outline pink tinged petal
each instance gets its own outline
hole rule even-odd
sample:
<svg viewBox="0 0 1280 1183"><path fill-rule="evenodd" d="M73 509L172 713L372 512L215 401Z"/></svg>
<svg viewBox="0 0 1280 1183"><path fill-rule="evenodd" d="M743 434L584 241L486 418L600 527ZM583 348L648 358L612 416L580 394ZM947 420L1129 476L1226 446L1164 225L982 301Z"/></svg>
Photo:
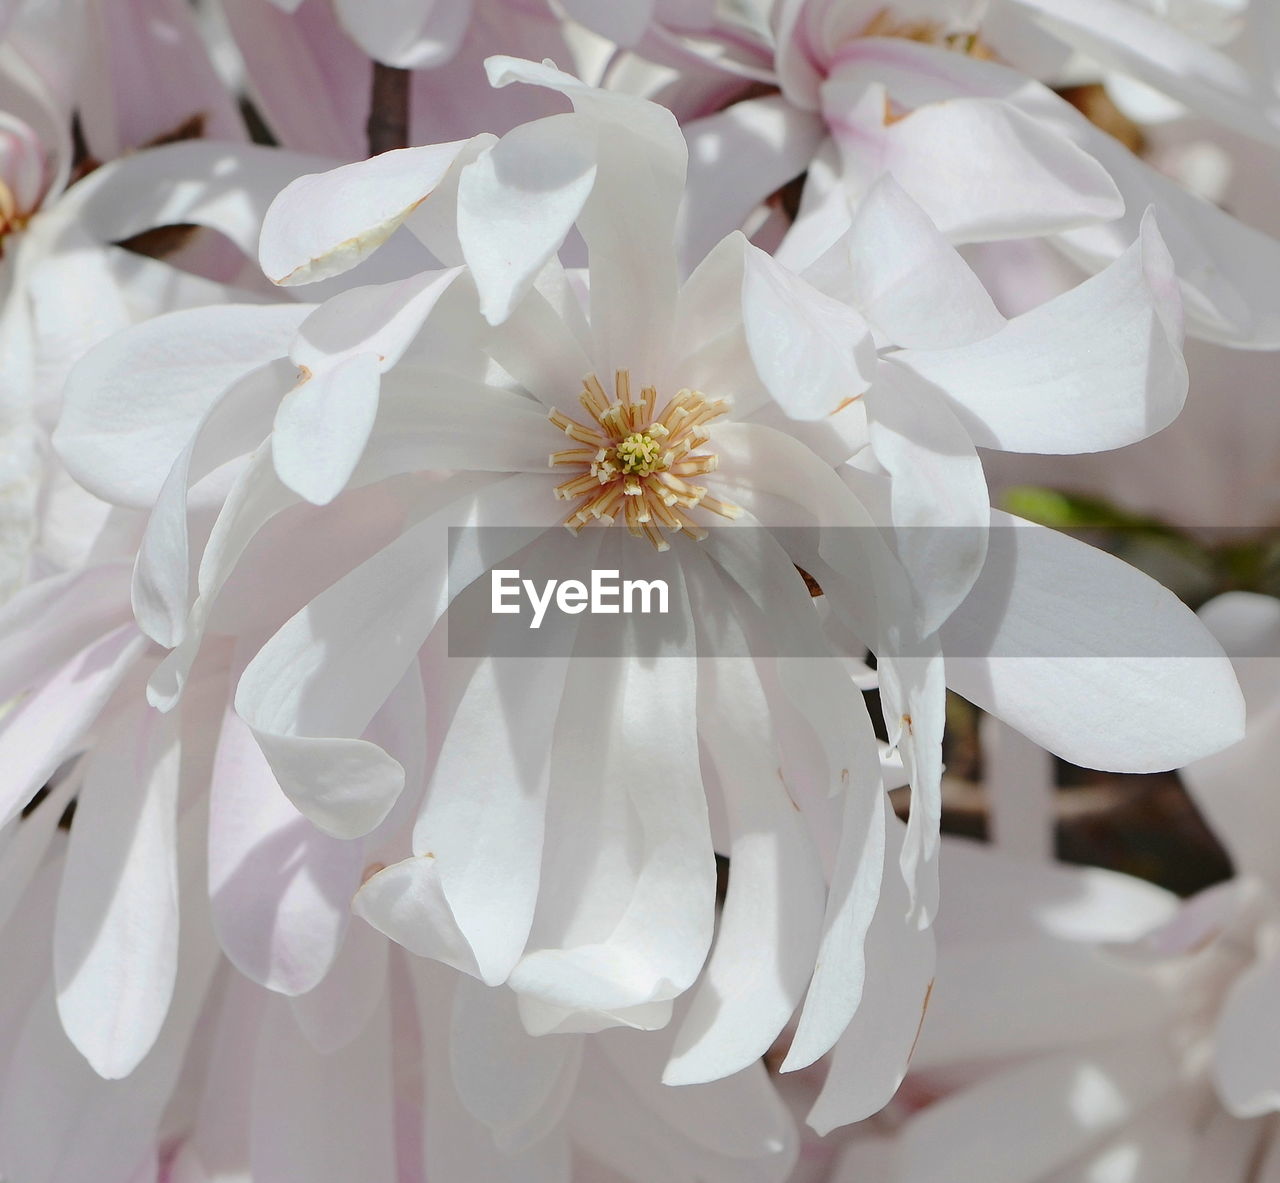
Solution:
<svg viewBox="0 0 1280 1183"><path fill-rule="evenodd" d="M1115 264L1066 293L1010 321L1001 331L975 344L937 351L907 350L895 359L944 390L977 445L1012 451L1064 454L1112 449L1144 438L1167 426L1183 407L1189 378L1182 356L1181 306L1170 257L1149 211L1138 240Z"/></svg>
<svg viewBox="0 0 1280 1183"><path fill-rule="evenodd" d="M740 229L752 212L767 197L804 172L826 133L821 119L776 95L737 102L723 110L683 125L689 148L688 180L680 218L681 255L687 265L702 259L726 233Z"/></svg>
<svg viewBox="0 0 1280 1183"><path fill-rule="evenodd" d="M1217 1093L1227 1111L1237 1118L1259 1117L1280 1108L1280 1032L1275 1021L1275 1000L1280 981L1280 956L1273 950L1264 954L1232 984L1217 1024L1213 1055L1212 1074Z"/></svg>
<svg viewBox="0 0 1280 1183"><path fill-rule="evenodd" d="M963 345L991 336L1006 324L976 274L893 177L886 174L859 202L846 245L850 261L849 294L852 301L885 340L905 348L934 349Z"/></svg>
<svg viewBox="0 0 1280 1183"><path fill-rule="evenodd" d="M478 288L482 313L491 324L503 323L530 288L543 266L558 250L584 206L596 182L596 131L591 122L576 114L560 114L518 126L461 172L458 190L458 230L463 253Z"/></svg>
<svg viewBox="0 0 1280 1183"><path fill-rule="evenodd" d="M620 46L633 46L647 30L654 16L655 0L566 0L564 8L569 17L592 29Z"/></svg>
<svg viewBox="0 0 1280 1183"><path fill-rule="evenodd" d="M1179 1069L1169 1049L1156 1041L1122 1040L1092 1052L1066 1053L1041 1058L996 1074L926 1107L911 1119L899 1138L898 1157L909 1177L922 1177L946 1161L949 1183L1018 1183L1029 1178L1059 1178L1057 1170L1067 1171L1108 1137L1139 1131L1147 1111L1173 1089ZM978 1115L997 1111L1019 1131L1016 1143L993 1137ZM1176 1138L1179 1124L1165 1111L1159 1126L1164 1139ZM1155 1170L1150 1178L1176 1177L1165 1172L1180 1165L1178 1155L1165 1171ZM1074 1178L1107 1178L1092 1171ZM1149 1153L1138 1160L1145 1166L1151 1160Z"/></svg>
<svg viewBox="0 0 1280 1183"><path fill-rule="evenodd" d="M17 815L66 758L72 755L117 688L145 652L148 642L133 625L124 625L84 649L58 670L53 677L6 715L0 726L0 764L6 771L4 786L0 793L0 825Z"/></svg>
<svg viewBox="0 0 1280 1183"><path fill-rule="evenodd" d="M49 674L106 634L128 623L127 568L123 563L107 563L40 580L17 592L0 610L0 702L5 702L40 684Z"/></svg>
<svg viewBox="0 0 1280 1183"><path fill-rule="evenodd" d="M221 6L246 68L248 89L278 141L290 148L345 160L362 158L367 150L366 124L369 112L372 66L368 56L340 29L330 5L258 0L224 0Z"/></svg>
<svg viewBox="0 0 1280 1183"><path fill-rule="evenodd" d="M371 6L361 0L334 0L335 13L350 37L374 60L394 67L413 70L433 68L446 63L458 49L472 15L472 0L400 0Z"/></svg>
<svg viewBox="0 0 1280 1183"><path fill-rule="evenodd" d="M272 414L294 371L282 357L235 380L209 407L165 479L148 520L135 565L132 586L132 603L140 628L159 644L171 648L182 641L190 608L192 559L188 525L188 495L193 486L223 465L251 452L270 431Z"/></svg>
<svg viewBox="0 0 1280 1183"><path fill-rule="evenodd" d="M865 77L835 75L824 85L824 111L844 158L846 175L866 188L883 172L891 173L951 242L987 241L1039 236L1114 218L1123 213L1124 205L1115 184L1097 161L1059 132L1006 103L988 99L958 98L925 104L886 126L883 92L868 91ZM973 169L973 160L983 160L982 170Z"/></svg>
<svg viewBox="0 0 1280 1183"><path fill-rule="evenodd" d="M199 120L199 134L211 140L238 140L246 135L232 95L219 78L206 49L193 12L180 0L141 0L121 8L99 3L90 5L88 17L95 34L95 52L85 55L78 108L89 153L99 160L110 160L181 130L189 121Z"/></svg>
<svg viewBox="0 0 1280 1183"><path fill-rule="evenodd" d="M0 831L0 933L18 908L29 909L31 905L27 892L45 860L60 821L82 782L82 765L65 775L28 817L11 821L6 831Z"/></svg>
<svg viewBox="0 0 1280 1183"><path fill-rule="evenodd" d="M266 988L287 995L301 994L316 987L332 966L342 942L351 898L360 883L362 855L360 844L340 841L317 831L282 794L250 730L230 711L224 717L210 789L209 854L209 893L214 927L223 950L239 971Z"/></svg>
<svg viewBox="0 0 1280 1183"><path fill-rule="evenodd" d="M32 1183L135 1183L137 1170L155 1155L161 1124L178 1080L218 959L203 907L197 825L187 819L180 830L182 956L165 1023L154 1046L126 1081L103 1080L69 1041L59 1021L52 983L32 1006L11 1058L0 1102L0 1158L7 1172Z"/></svg>
<svg viewBox="0 0 1280 1183"><path fill-rule="evenodd" d="M676 220L686 172L687 148L674 116L663 107L626 95L597 90L552 67L496 56L485 63L491 82L498 87L519 81L559 91L571 99L579 116L595 125L598 177L577 224L587 245L590 263L591 317L594 362L599 370L610 375L616 368L628 367L640 383L664 381L678 280L675 247Z"/></svg>
<svg viewBox="0 0 1280 1183"><path fill-rule="evenodd" d="M205 1070L203 1087L189 1133L174 1160L170 1177L162 1183L230 1183L250 1177L249 1147L254 1059L261 1013L271 996L235 973L226 975L222 996L216 1010L216 1033Z"/></svg>
<svg viewBox="0 0 1280 1183"><path fill-rule="evenodd" d="M740 1180L778 1183L790 1177L797 1147L795 1124L761 1062L722 1080L676 1088L661 1083L661 1068L669 1053L670 1035L614 1029L589 1041L583 1067L583 1083L570 1114L576 1137L582 1137L590 1109L579 1118L578 1111L598 1088L626 1124L639 1128L652 1155L656 1146L674 1146L676 1169L664 1177L707 1179L720 1183L736 1183ZM603 1072L588 1073L588 1065L603 1064Z"/></svg>
<svg viewBox="0 0 1280 1183"><path fill-rule="evenodd" d="M771 732L769 708L753 662L730 659L703 662L699 674L699 735L723 792L731 837L729 885L713 950L677 1035L663 1078L665 1084L686 1085L724 1077L749 1066L769 1049L802 998L817 954L825 888L820 865L796 805L787 794Z"/></svg>
<svg viewBox="0 0 1280 1183"><path fill-rule="evenodd" d="M254 257L263 216L280 189L308 170L324 167L327 161L280 149L256 145L192 140L161 146L105 164L75 186L49 213L53 216L47 227L60 227L59 236L73 241L84 232L100 244L116 242L157 226L190 223L212 229L229 239L248 260Z"/></svg>
<svg viewBox="0 0 1280 1183"><path fill-rule="evenodd" d="M462 977L456 982L449 1037L449 1061L458 1098L474 1118L490 1129L499 1148L508 1151L525 1148L557 1125L565 1110L577 1080L583 1040L574 1036L530 1036L519 1019L515 995L511 991L491 989L472 979Z"/></svg>
<svg viewBox="0 0 1280 1183"><path fill-rule="evenodd" d="M1256 792L1256 786L1265 782L1275 764L1276 737L1280 735L1280 692L1275 675L1280 654L1280 602L1270 596L1237 592L1216 597L1200 610L1201 619L1230 655L1247 704L1246 735L1242 742L1187 766L1180 773L1197 807L1228 852L1237 875L1251 876L1273 884L1277 882L1274 838L1280 823L1274 812L1274 797Z"/></svg>
<svg viewBox="0 0 1280 1183"><path fill-rule="evenodd" d="M1188 608L1153 580L1115 558L1068 537L995 511L986 567L968 598L941 630L949 686L1054 753L1078 765L1129 772L1161 770L1181 766L1239 740L1244 728L1243 700L1231 666L1217 642Z"/></svg>
<svg viewBox="0 0 1280 1183"><path fill-rule="evenodd" d="M865 396L872 452L891 478L891 512L896 550L921 598L921 631L933 632L967 596L981 571L986 552L990 500L983 468L965 427L943 398L909 373L888 362L879 368L877 379Z"/></svg>
<svg viewBox="0 0 1280 1183"><path fill-rule="evenodd" d="M1049 861L1053 858L1056 790L1052 757L1042 748L994 716L985 716L981 722L981 742L983 754L983 786L987 795L992 844L1004 851L1025 858Z"/></svg>
<svg viewBox="0 0 1280 1183"><path fill-rule="evenodd" d="M866 935L866 964L869 969L857 1011L835 1047L825 1084L806 1120L823 1136L838 1126L858 1121L878 1111L887 1103L903 1079L925 1016L935 965L934 937L930 931L920 929L908 914L907 889L898 875L886 874L880 900ZM888 856L898 853L902 843L902 826L891 815L886 797L882 806L888 821Z"/></svg>
<svg viewBox="0 0 1280 1183"><path fill-rule="evenodd" d="M45 150L39 135L22 120L4 111L0 116L0 173L19 212L27 215L38 209L48 179L46 175L47 159Z"/></svg>
<svg viewBox="0 0 1280 1183"><path fill-rule="evenodd" d="M298 179L286 187L271 205L263 222L258 255L263 270L273 282L284 285L308 283L345 273L381 246L434 192L472 141L458 141L446 144L394 150L371 159Z"/></svg>
<svg viewBox="0 0 1280 1183"><path fill-rule="evenodd" d="M176 814L181 752L174 720L143 706L122 713L90 753L67 856L54 935L54 962L58 1010L67 1035L100 1075L110 1080L128 1076L152 1047L167 1015L178 970L178 871L176 863Z"/></svg>
<svg viewBox="0 0 1280 1183"><path fill-rule="evenodd" d="M367 833L384 818L404 786L404 769L377 745L359 738L398 682L448 605L452 589L465 586L506 555L481 553L493 541L477 530L476 553L454 555L454 572L449 572L448 528L469 520L476 525L530 521L547 526L563 512L548 492L545 476L517 476L506 479L427 517L312 601L281 628L250 663L240 681L236 697L236 708L253 729L283 790L312 821L336 837L351 838Z"/></svg>
<svg viewBox="0 0 1280 1183"><path fill-rule="evenodd" d="M154 503L173 464L197 427L228 388L253 370L285 355L298 326L310 311L302 306L214 306L178 312L153 319L116 335L91 351L73 370L64 393L64 406L53 442L62 460L90 491L110 502L144 509Z"/></svg>
<svg viewBox="0 0 1280 1183"><path fill-rule="evenodd" d="M396 1183L398 1176L394 1150L391 1027L389 1012L385 1006L375 1016L363 1037L323 1057L302 1036L284 999L277 999L265 1009L255 1059L251 1113L251 1173L255 1183L349 1183L357 1179L371 1183Z"/></svg>
<svg viewBox="0 0 1280 1183"><path fill-rule="evenodd" d="M483 980L491 986L503 981L522 955L532 922L540 873L545 808L550 776L550 750L545 738L552 733L563 690L567 662L555 659L533 662L487 658L480 660L453 715L414 830L414 852L434 854L434 866L456 922L467 935Z"/></svg>
<svg viewBox="0 0 1280 1183"><path fill-rule="evenodd" d="M865 322L855 309L820 292L758 249L746 246L741 301L747 345L762 382L785 413L794 419L815 420L833 414L867 391L875 364L875 344Z"/></svg>
<svg viewBox="0 0 1280 1183"><path fill-rule="evenodd" d="M568 1140L557 1130L529 1147L501 1147L495 1141L493 1131L469 1111L455 1086L448 1040L428 1036L424 1040L425 1107L426 1121L421 1124L426 1172L432 1183L469 1183L482 1178L488 1183L568 1183L571 1177ZM433 1032L442 1017L453 1013L455 976L425 961L411 965L412 985L423 1032Z"/></svg>
<svg viewBox="0 0 1280 1183"><path fill-rule="evenodd" d="M1244 133L1274 147L1280 141L1279 110L1275 95L1258 86L1245 67L1153 12L1099 0L1019 0L1019 6L1034 16L1045 29L1100 64L1136 78L1231 129Z"/></svg>
<svg viewBox="0 0 1280 1183"><path fill-rule="evenodd" d="M388 945L381 935L365 924L355 923L347 926L337 958L321 982L312 989L290 999L294 1019L313 1047L324 1056L361 1037L377 1010L387 989Z"/></svg>

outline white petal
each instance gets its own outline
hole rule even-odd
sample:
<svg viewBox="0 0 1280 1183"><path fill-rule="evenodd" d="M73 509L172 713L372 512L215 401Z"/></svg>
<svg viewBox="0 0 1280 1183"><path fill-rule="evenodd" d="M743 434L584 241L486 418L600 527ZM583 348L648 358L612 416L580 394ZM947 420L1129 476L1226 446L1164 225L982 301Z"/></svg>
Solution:
<svg viewBox="0 0 1280 1183"><path fill-rule="evenodd" d="M883 176L858 203L846 245L851 260L850 295L853 303L886 340L905 348L935 349L966 344L992 335L1006 323L978 278L918 205L890 175Z"/></svg>
<svg viewBox="0 0 1280 1183"><path fill-rule="evenodd" d="M58 1010L68 1036L99 1074L111 1080L128 1076L151 1048L165 1020L176 980L178 949L178 874L176 862L176 822L180 751L174 721L144 706L123 713L94 748L88 761L67 856L54 937L54 960Z"/></svg>
<svg viewBox="0 0 1280 1183"><path fill-rule="evenodd" d="M879 366L875 382L865 396L871 446L876 458L891 477L891 512L896 550L921 599L921 630L934 632L969 593L983 566L990 517L989 496L982 465L967 431L945 399L891 362Z"/></svg>
<svg viewBox="0 0 1280 1183"><path fill-rule="evenodd" d="M165 479L148 520L136 562L132 585L132 604L141 629L160 644L170 648L182 640L184 624L190 607L190 579L191 559L188 528L188 495L191 487L225 463L252 451L270 431L272 413L291 379L292 369L282 357L234 381L209 407Z"/></svg>
<svg viewBox="0 0 1280 1183"><path fill-rule="evenodd" d="M952 96L947 102L927 103L885 127L884 98L868 91L865 76L842 77L837 73L824 87L824 109L843 152L846 173L867 188L882 171L891 173L951 242L987 241L1037 236L1113 218L1123 213L1123 204L1114 183L1096 160L1057 131L1003 102ZM984 162L980 171L971 167L976 158Z"/></svg>
<svg viewBox="0 0 1280 1183"><path fill-rule="evenodd" d="M465 258L481 295L481 309L491 324L499 324L507 318L549 258L556 253L585 204L596 181L595 128L577 114L562 114L518 126L461 172L458 195L458 230Z"/></svg>
<svg viewBox="0 0 1280 1183"><path fill-rule="evenodd" d="M808 1117L809 1124L821 1134L873 1114L885 1105L903 1079L927 1006L935 962L933 935L909 920L905 884L894 874L886 874L880 901L867 934L866 961L869 970L857 1012L835 1047L825 1084ZM889 825L887 855L897 854L902 842L902 826L890 814L887 796L882 802Z"/></svg>
<svg viewBox="0 0 1280 1183"><path fill-rule="evenodd" d="M867 390L875 362L875 347L869 328L855 309L824 294L781 266L763 251L747 245L742 290L743 322L750 354L765 386L789 417L816 420L836 412Z"/></svg>
<svg viewBox="0 0 1280 1183"><path fill-rule="evenodd" d="M133 625L124 625L84 649L58 670L55 675L5 716L0 727L0 764L6 771L4 786L0 793L0 825L17 815L66 758L71 756L110 698L146 650L147 641Z"/></svg>
<svg viewBox="0 0 1280 1183"><path fill-rule="evenodd" d="M317 831L282 794L252 734L240 719L230 712L224 717L210 789L209 854L209 892L213 923L223 950L239 971L268 989L293 996L313 989L331 968L343 938L351 898L359 885L362 852L358 843L342 842Z"/></svg>
<svg viewBox="0 0 1280 1183"><path fill-rule="evenodd" d="M1186 607L1153 580L1116 559L1057 532L1032 526L995 511L986 567L968 598L941 630L949 685L1049 750L1081 766L1136 772L1178 767L1236 741L1243 732L1243 701L1229 662L1214 639Z"/></svg>
<svg viewBox="0 0 1280 1183"><path fill-rule="evenodd" d="M347 1183L356 1178L374 1183L397 1183L393 1117L391 1023L385 1007L372 1021L364 1037L322 1057L304 1040L283 998L267 1007L257 1048L250 1110L252 1178L257 1183L294 1183L301 1178L318 1183Z"/></svg>
<svg viewBox="0 0 1280 1183"><path fill-rule="evenodd" d="M252 660L240 681L236 698L237 709L254 730L283 790L321 828L341 838L365 834L383 819L404 785L403 767L375 745L358 738L400 678L449 603L450 589L465 586L505 554L454 555L455 570L449 573L448 529L478 512L473 524L517 522L530 512L530 497L547 492L546 477L516 476L482 490L482 495L430 515L326 591L285 624ZM557 503L548 496L532 512L558 517ZM473 530L477 547L502 543Z"/></svg>
<svg viewBox="0 0 1280 1183"><path fill-rule="evenodd" d="M53 439L61 459L90 491L108 501L143 508L153 504L172 465L210 407L226 389L249 372L287 353L290 341L309 309L292 305L265 307L255 305L194 309L158 317L118 334L90 352L72 372L64 396L64 409Z"/></svg>
<svg viewBox="0 0 1280 1183"><path fill-rule="evenodd" d="M1010 321L1002 330L976 344L940 351L905 350L896 359L947 392L977 445L1013 451L1061 453L1099 451L1137 441L1167 426L1182 408L1189 378L1181 353L1181 309L1171 258L1148 212L1138 241L1114 264L1071 291Z"/></svg>
<svg viewBox="0 0 1280 1183"><path fill-rule="evenodd" d="M335 10L342 25L357 44L376 61L402 69L429 69L447 62L457 50L471 18L472 0L403 0L399 3L369 5L358 0L335 0Z"/></svg>
<svg viewBox="0 0 1280 1183"><path fill-rule="evenodd" d="M439 186L471 141L458 141L446 144L396 150L324 173L302 177L288 185L270 206L263 223L258 257L263 270L274 283L289 285L307 283L345 273L382 245Z"/></svg>
<svg viewBox="0 0 1280 1183"><path fill-rule="evenodd" d="M790 1018L808 982L817 950L824 889L820 866L795 804L787 795L771 733L768 705L752 662L735 659L702 661L699 673L699 736L722 789L731 837L729 884L713 951L676 1037L671 1059L664 1072L664 1083L684 1085L728 1076L763 1056Z"/></svg>
<svg viewBox="0 0 1280 1183"><path fill-rule="evenodd" d="M313 375L307 373L280 403L273 428L272 451L280 481L303 498L317 505L326 505L344 489L367 444L377 412L380 385L378 357L371 352L361 352L342 359Z"/></svg>

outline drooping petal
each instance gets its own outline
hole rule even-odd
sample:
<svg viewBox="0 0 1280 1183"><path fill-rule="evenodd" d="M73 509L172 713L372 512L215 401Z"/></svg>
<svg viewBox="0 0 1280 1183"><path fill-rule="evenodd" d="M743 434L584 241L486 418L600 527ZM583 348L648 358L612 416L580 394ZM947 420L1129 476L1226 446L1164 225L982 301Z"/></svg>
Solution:
<svg viewBox="0 0 1280 1183"><path fill-rule="evenodd" d="M132 583L132 603L140 627L156 642L169 648L181 642L190 604L191 557L188 524L188 495L192 487L223 464L250 453L270 431L272 414L294 371L283 357L246 374L217 396L177 457L158 494L139 548Z"/></svg>
<svg viewBox="0 0 1280 1183"><path fill-rule="evenodd" d="M387 813L403 786L404 769L376 745L359 738L445 610L451 594L506 556L479 552L502 549L503 541L472 530L477 553L451 558L447 543L450 524L508 524L539 517L546 526L559 515L558 503L548 495L546 477L516 476L481 488L480 492L428 517L312 601L281 628L249 664L237 688L236 708L252 727L283 790L324 831L348 838L369 832Z"/></svg>
<svg viewBox="0 0 1280 1183"><path fill-rule="evenodd" d="M177 974L179 917L176 836L180 749L175 721L145 706L133 706L117 718L89 755L67 856L54 935L54 962L58 1012L67 1035L100 1075L110 1080L128 1076L148 1053L165 1021Z"/></svg>
<svg viewBox="0 0 1280 1183"><path fill-rule="evenodd" d="M866 936L866 963L869 969L856 1013L835 1047L825 1084L806 1120L821 1134L877 1112L895 1092L905 1074L928 1002L935 962L933 933L919 928L909 916L906 886L898 876L886 873L878 906ZM887 796L882 805L888 824L887 866L900 850L903 838L901 825L891 816Z"/></svg>
<svg viewBox="0 0 1280 1183"><path fill-rule="evenodd" d="M221 946L238 970L267 989L292 996L313 989L330 969L342 943L351 899L359 884L362 854L359 843L343 842L321 833L285 799L248 727L231 711L223 719L210 791L209 892L212 918Z"/></svg>
<svg viewBox="0 0 1280 1183"><path fill-rule="evenodd" d="M798 812L780 776L767 703L758 675L748 659L703 660L699 673L699 736L721 786L731 836L729 885L712 953L676 1038L663 1082L682 1085L721 1078L748 1066L768 1050L795 1010L810 976L818 944L823 892L821 869Z"/></svg>

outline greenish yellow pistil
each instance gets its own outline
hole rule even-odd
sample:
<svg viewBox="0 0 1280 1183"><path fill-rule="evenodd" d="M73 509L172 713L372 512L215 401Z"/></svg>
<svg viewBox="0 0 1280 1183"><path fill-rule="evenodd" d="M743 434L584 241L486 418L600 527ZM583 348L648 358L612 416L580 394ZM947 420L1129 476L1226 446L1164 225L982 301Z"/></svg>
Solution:
<svg viewBox="0 0 1280 1183"><path fill-rule="evenodd" d="M647 476L662 467L663 447L648 432L636 432L627 436L614 450L622 473Z"/></svg>
<svg viewBox="0 0 1280 1183"><path fill-rule="evenodd" d="M692 510L706 510L726 518L740 517L742 509L711 494L705 486L692 483L695 478L715 472L719 463L715 453L700 451L712 438L707 425L728 412L726 399L709 399L696 390L680 389L659 409L656 388L646 385L635 399L628 370L617 370L612 398L594 374L585 377L579 401L593 422L581 423L553 408L547 417L578 446L551 454L550 466L568 468L575 474L555 487L556 498L576 503L563 524L575 534L591 521L612 522L620 515L630 533L648 539L659 551L669 548L662 531L704 538L707 531L689 515Z"/></svg>

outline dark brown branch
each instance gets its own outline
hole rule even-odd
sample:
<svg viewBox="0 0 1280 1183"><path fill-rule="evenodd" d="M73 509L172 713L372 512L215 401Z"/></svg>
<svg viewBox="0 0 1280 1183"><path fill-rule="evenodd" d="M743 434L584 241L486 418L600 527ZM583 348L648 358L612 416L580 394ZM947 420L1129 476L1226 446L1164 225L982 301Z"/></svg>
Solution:
<svg viewBox="0 0 1280 1183"><path fill-rule="evenodd" d="M410 71L374 62L370 113L366 127L370 156L409 145L410 90Z"/></svg>

